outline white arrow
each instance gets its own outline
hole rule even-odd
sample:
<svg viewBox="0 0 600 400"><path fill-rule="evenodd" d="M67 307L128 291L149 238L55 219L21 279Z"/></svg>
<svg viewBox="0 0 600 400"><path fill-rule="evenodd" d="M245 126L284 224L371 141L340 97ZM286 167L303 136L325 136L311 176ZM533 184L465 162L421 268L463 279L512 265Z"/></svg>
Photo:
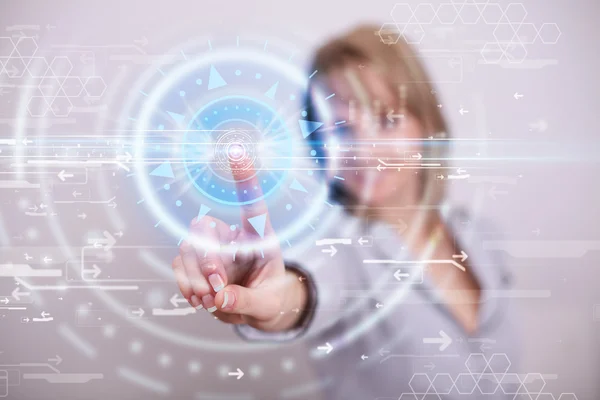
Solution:
<svg viewBox="0 0 600 400"><path fill-rule="evenodd" d="M61 364L63 360L62 359L59 355L56 355L55 358L52 358L48 359L48 362L56 363L54 364L57 366Z"/></svg>
<svg viewBox="0 0 600 400"><path fill-rule="evenodd" d="M85 213L81 213L77 215L77 217L83 220L84 220L88 217L87 216Z"/></svg>
<svg viewBox="0 0 600 400"><path fill-rule="evenodd" d="M463 262L468 258L468 255L462 250L461 249L461 254L456 254L451 257L456 258L460 258L460 261Z"/></svg>
<svg viewBox="0 0 600 400"><path fill-rule="evenodd" d="M380 163L376 168L377 170L381 172L382 170L386 169L386 167L381 165Z"/></svg>
<svg viewBox="0 0 600 400"><path fill-rule="evenodd" d="M404 114L394 114L394 110L390 110L387 114L387 118L390 123L394 123L394 119L400 119L404 118Z"/></svg>
<svg viewBox="0 0 600 400"><path fill-rule="evenodd" d="M469 113L469 111L465 109L462 106L459 111L459 112L461 115L462 116L467 113Z"/></svg>
<svg viewBox="0 0 600 400"><path fill-rule="evenodd" d="M76 198L82 194L83 193L77 192L75 189L72 193L72 195L75 199Z"/></svg>
<svg viewBox="0 0 600 400"><path fill-rule="evenodd" d="M27 208L31 211L36 212L37 212L39 208L37 207L39 206L35 205L32 207Z"/></svg>
<svg viewBox="0 0 600 400"><path fill-rule="evenodd" d="M502 191L498 190L497 191L495 186L492 186L489 191L488 193L493 200L496 200L497 197L495 196L500 195L505 195L509 193L506 191Z"/></svg>
<svg viewBox="0 0 600 400"><path fill-rule="evenodd" d="M517 100L518 100L523 97L525 96L522 94L520 94L517 92L516 91L513 97Z"/></svg>
<svg viewBox="0 0 600 400"><path fill-rule="evenodd" d="M237 380L241 379L244 375L243 371L239 368L237 368L237 372L229 372L228 375L231 376L237 376Z"/></svg>
<svg viewBox="0 0 600 400"><path fill-rule="evenodd" d="M180 303L181 304L184 303L188 303L188 301L184 298L180 298L178 294L174 294L170 299L170 303L175 307L178 308Z"/></svg>
<svg viewBox="0 0 600 400"><path fill-rule="evenodd" d="M361 358L364 362L364 360L368 359L368 356L367 356L363 354L362 356L361 354Z"/></svg>
<svg viewBox="0 0 600 400"><path fill-rule="evenodd" d="M50 258L47 256L46 255L43 259L44 263L48 263L52 261L52 258Z"/></svg>
<svg viewBox="0 0 600 400"><path fill-rule="evenodd" d="M93 264L92 267L92 269L83 269L82 271L82 275L89 274L91 274L93 279L97 279L99 275L100 275L102 271L97 265L98 264ZM86 278L84 277L83 277L84 279Z"/></svg>
<svg viewBox="0 0 600 400"><path fill-rule="evenodd" d="M332 345L328 342L325 342L327 343L323 346L320 346L316 349L320 350L325 351L326 354L329 354L333 349Z"/></svg>
<svg viewBox="0 0 600 400"><path fill-rule="evenodd" d="M402 278L406 278L410 277L410 274L402 271L403 270L399 269L393 275L397 281L402 281Z"/></svg>
<svg viewBox="0 0 600 400"><path fill-rule="evenodd" d="M131 311L131 313L139 318L144 317L142 316L146 313L145 312L142 308L139 308L136 310Z"/></svg>
<svg viewBox="0 0 600 400"><path fill-rule="evenodd" d="M66 173L66 171L65 170L61 170L57 175L60 180L64 182L67 179L65 178L70 178L74 176L73 174Z"/></svg>
<svg viewBox="0 0 600 400"><path fill-rule="evenodd" d="M428 362L430 363L424 365L424 367L430 371L434 369L435 368L435 364L431 363L433 362Z"/></svg>
<svg viewBox="0 0 600 400"><path fill-rule="evenodd" d="M390 351L388 350L386 350L382 348L379 351L379 353L381 357L385 357L386 355L390 353Z"/></svg>
<svg viewBox="0 0 600 400"><path fill-rule="evenodd" d="M363 239L361 236L357 241L361 246L364 245L364 244L369 242L369 240Z"/></svg>
<svg viewBox="0 0 600 400"><path fill-rule="evenodd" d="M9 303L9 299L5 297L5 299L4 297L1 301L0 299L0 303L4 303L5 305Z"/></svg>
<svg viewBox="0 0 600 400"><path fill-rule="evenodd" d="M12 292L11 294L13 298L17 301L20 301L21 297L25 297L30 296L31 293L29 292L22 292L18 290L21 289L17 286Z"/></svg>
<svg viewBox="0 0 600 400"><path fill-rule="evenodd" d="M114 246L116 242L115 238L107 231L103 231L104 238L94 238L88 239L88 244L91 244L96 248L102 247L102 245L105 245L104 250L108 250Z"/></svg>
<svg viewBox="0 0 600 400"><path fill-rule="evenodd" d="M457 171L458 174L462 174L462 173L466 172L466 170L459 167L456 171Z"/></svg>
<svg viewBox="0 0 600 400"><path fill-rule="evenodd" d="M50 314L44 311L42 311L41 314L42 318L46 318L46 317L50 316Z"/></svg>
<svg viewBox="0 0 600 400"><path fill-rule="evenodd" d="M416 153L418 154L411 155L411 158L415 159L420 160L422 157L421 153Z"/></svg>
<svg viewBox="0 0 600 400"><path fill-rule="evenodd" d="M332 245L331 244L329 249L322 249L322 252L325 253L329 253L330 255L330 257L332 257L337 253L337 249Z"/></svg>
<svg viewBox="0 0 600 400"><path fill-rule="evenodd" d="M42 203L40 205L40 209L42 209L42 210L48 207L46 204Z"/></svg>
<svg viewBox="0 0 600 400"><path fill-rule="evenodd" d="M376 304L376 308L379 309L379 308L383 307L383 304L379 303L378 301Z"/></svg>
<svg viewBox="0 0 600 400"><path fill-rule="evenodd" d="M109 203L108 206L109 207L113 208L114 210L117 206L116 202L112 201L114 202Z"/></svg>
<svg viewBox="0 0 600 400"><path fill-rule="evenodd" d="M423 338L423 343L430 344L440 344L439 351L443 351L452 343L452 339L442 330L440 330L439 333L441 337L439 338Z"/></svg>
<svg viewBox="0 0 600 400"><path fill-rule="evenodd" d="M117 231L119 232L116 232L112 235L119 237L120 239L123 235L123 232L121 231Z"/></svg>

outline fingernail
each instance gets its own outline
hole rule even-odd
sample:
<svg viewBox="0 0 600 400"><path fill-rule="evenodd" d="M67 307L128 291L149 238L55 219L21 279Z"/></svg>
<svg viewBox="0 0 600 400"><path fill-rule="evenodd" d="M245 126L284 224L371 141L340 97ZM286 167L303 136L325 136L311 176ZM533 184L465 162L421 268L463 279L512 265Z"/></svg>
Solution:
<svg viewBox="0 0 600 400"><path fill-rule="evenodd" d="M224 282L220 276L221 275L215 274L211 274L208 278L209 281L212 287L215 292L218 292L224 288Z"/></svg>
<svg viewBox="0 0 600 400"><path fill-rule="evenodd" d="M233 308L236 299L235 294L234 292L230 291L225 291L224 294L224 298L221 309L229 308Z"/></svg>
<svg viewBox="0 0 600 400"><path fill-rule="evenodd" d="M192 306L198 310L202 308L203 308L203 306L200 300L196 295L192 295L190 299L190 302Z"/></svg>
<svg viewBox="0 0 600 400"><path fill-rule="evenodd" d="M210 294L206 294L202 299L204 307L208 312L212 313L216 311L217 309L214 302L214 297Z"/></svg>

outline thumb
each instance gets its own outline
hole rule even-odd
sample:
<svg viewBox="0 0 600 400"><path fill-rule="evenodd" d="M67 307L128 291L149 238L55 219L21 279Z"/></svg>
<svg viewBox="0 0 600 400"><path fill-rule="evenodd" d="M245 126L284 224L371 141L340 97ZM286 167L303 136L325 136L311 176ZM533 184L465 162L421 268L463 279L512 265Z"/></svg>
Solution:
<svg viewBox="0 0 600 400"><path fill-rule="evenodd" d="M261 320L269 320L276 317L280 311L282 301L276 293L264 287L250 288L230 284L216 294L215 299L215 303L220 311L231 314L241 314Z"/></svg>

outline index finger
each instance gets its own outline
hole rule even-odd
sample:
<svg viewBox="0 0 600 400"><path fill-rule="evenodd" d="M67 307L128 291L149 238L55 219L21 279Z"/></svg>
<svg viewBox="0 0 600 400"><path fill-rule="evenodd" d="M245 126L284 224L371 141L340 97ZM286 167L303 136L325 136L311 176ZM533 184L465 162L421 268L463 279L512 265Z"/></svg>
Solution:
<svg viewBox="0 0 600 400"><path fill-rule="evenodd" d="M268 212L267 204L264 199L257 172L255 168L253 160L248 160L246 156L246 150L242 144L234 143L228 147L228 158L231 171L236 187L236 193L242 209L242 225L245 231L258 234L261 238L272 233L273 231ZM253 201L258 198L259 200Z"/></svg>

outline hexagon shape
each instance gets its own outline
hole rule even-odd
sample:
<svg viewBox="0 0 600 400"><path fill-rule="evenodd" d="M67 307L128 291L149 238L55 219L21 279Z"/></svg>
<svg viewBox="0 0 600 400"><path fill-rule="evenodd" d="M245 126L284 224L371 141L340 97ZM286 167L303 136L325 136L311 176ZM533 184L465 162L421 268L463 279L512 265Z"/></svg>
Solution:
<svg viewBox="0 0 600 400"><path fill-rule="evenodd" d="M503 374L507 373L511 365L510 359L508 357L505 353L494 353L490 358L488 364L489 369L491 373L498 374Z"/></svg>
<svg viewBox="0 0 600 400"><path fill-rule="evenodd" d="M556 44L561 36L561 32L556 23L544 23L539 30L539 36L544 44Z"/></svg>
<svg viewBox="0 0 600 400"><path fill-rule="evenodd" d="M92 76L88 77L84 85L84 88L87 95L91 97L101 97L104 93L107 87L102 77L100 76Z"/></svg>
<svg viewBox="0 0 600 400"><path fill-rule="evenodd" d="M394 21L398 24L405 24L410 23L414 15L412 10L409 4L405 3L396 3L391 11L391 15Z"/></svg>
<svg viewBox="0 0 600 400"><path fill-rule="evenodd" d="M504 394L517 394L522 384L521 380L517 374L513 373L508 373L500 378L499 384L500 388Z"/></svg>
<svg viewBox="0 0 600 400"><path fill-rule="evenodd" d="M527 393L533 394L537 395L537 394L541 393L546 384L545 380L540 373L528 373L523 380L523 387L526 389ZM535 397L537 396L532 396Z"/></svg>
<svg viewBox="0 0 600 400"><path fill-rule="evenodd" d="M64 56L56 56L50 63L49 70L53 76L68 76L74 67L68 57ZM45 75L49 75L48 73Z"/></svg>
<svg viewBox="0 0 600 400"><path fill-rule="evenodd" d="M499 387L499 383L494 374L489 373L483 373L480 377L477 382L477 387L482 394L489 395L496 393Z"/></svg>
<svg viewBox="0 0 600 400"><path fill-rule="evenodd" d="M457 9L454 4L450 3L441 3L438 7L436 14L438 21L442 24L454 24L458 17L458 13Z"/></svg>
<svg viewBox="0 0 600 400"><path fill-rule="evenodd" d="M483 353L471 353L465 362L465 365L470 373L474 375L475 379L478 379L480 374L481 374L486 370L488 363L487 359Z"/></svg>
<svg viewBox="0 0 600 400"><path fill-rule="evenodd" d="M527 11L522 3L510 3L507 7L504 13L509 23L515 26L521 25L525 19L527 15Z"/></svg>
<svg viewBox="0 0 600 400"><path fill-rule="evenodd" d="M540 393L537 398L536 400L556 400L553 394L551 393Z"/></svg>
<svg viewBox="0 0 600 400"><path fill-rule="evenodd" d="M431 392L424 395L421 399L422 400L441 400L441 396L439 394Z"/></svg>
<svg viewBox="0 0 600 400"><path fill-rule="evenodd" d="M27 109L31 117L43 117L48 113L50 106L46 100L43 96L32 96L29 100L27 104Z"/></svg>
<svg viewBox="0 0 600 400"><path fill-rule="evenodd" d="M511 63L515 64L522 63L525 59L527 55L527 51L524 45L520 43L511 43L506 46L505 53L507 60Z"/></svg>
<svg viewBox="0 0 600 400"><path fill-rule="evenodd" d="M5 58L11 57L15 47L14 43L10 37L0 37L0 57L7 57Z"/></svg>
<svg viewBox="0 0 600 400"><path fill-rule="evenodd" d="M384 23L378 32L378 34L382 42L389 45L396 44L399 40L402 34L402 30L394 23Z"/></svg>
<svg viewBox="0 0 600 400"><path fill-rule="evenodd" d="M492 3L490 4L486 4L481 12L482 18L486 24L492 24L494 25L500 22L504 13L501 7L498 3Z"/></svg>
<svg viewBox="0 0 600 400"><path fill-rule="evenodd" d="M419 398L416 394L410 393L402 393L399 398L398 400L420 400L420 396Z"/></svg>
<svg viewBox="0 0 600 400"><path fill-rule="evenodd" d="M40 92L45 98L49 99L53 99L58 94L61 89L61 85L59 79L54 77L43 77L38 84L38 88Z"/></svg>
<svg viewBox="0 0 600 400"><path fill-rule="evenodd" d="M426 24L431 24L436 16L436 10L431 4L427 3L421 3L414 9L414 16L417 23Z"/></svg>
<svg viewBox="0 0 600 400"><path fill-rule="evenodd" d="M83 91L83 83L79 77L75 76L70 76L65 78L64 79L61 85L62 89L67 97L76 97L80 96Z"/></svg>
<svg viewBox="0 0 600 400"><path fill-rule="evenodd" d="M5 60L4 71L10 78L19 78L23 76L26 70L26 66L23 60L19 57L12 57L7 60Z"/></svg>
<svg viewBox="0 0 600 400"><path fill-rule="evenodd" d="M55 98L50 106L53 114L57 117L67 117L73 109L73 105L69 98L65 96L59 96Z"/></svg>
<svg viewBox="0 0 600 400"><path fill-rule="evenodd" d="M36 53L38 49L38 46L34 38L30 37L20 37L16 43L15 48L19 55L24 58L27 57L33 57Z"/></svg>
<svg viewBox="0 0 600 400"><path fill-rule="evenodd" d="M573 393L562 393L559 398L558 400L578 400L576 395Z"/></svg>
<svg viewBox="0 0 600 400"><path fill-rule="evenodd" d="M517 41L523 44L533 44L536 40L538 36L538 31L533 23L523 23L516 29L516 33L515 37Z"/></svg>
<svg viewBox="0 0 600 400"><path fill-rule="evenodd" d="M459 12L459 16L461 20L464 24L476 24L479 20L481 18L481 14L477 4L465 3L460 7Z"/></svg>
<svg viewBox="0 0 600 400"><path fill-rule="evenodd" d="M432 380L432 387L435 393L440 394L449 394L452 390L454 386L454 381L451 376L447 373L437 373Z"/></svg>
<svg viewBox="0 0 600 400"><path fill-rule="evenodd" d="M409 385L413 393L420 394L426 394L431 386L431 381L427 374L423 373L415 373L409 381Z"/></svg>
<svg viewBox="0 0 600 400"><path fill-rule="evenodd" d="M48 69L48 64L45 57L33 57L29 58L25 58L22 60L26 61L26 66L27 72L30 77L43 77L45 73Z"/></svg>
<svg viewBox="0 0 600 400"><path fill-rule="evenodd" d="M498 23L494 30L493 34L496 39L498 43L508 43L512 42L514 37L516 33L512 25L507 23Z"/></svg>
<svg viewBox="0 0 600 400"><path fill-rule="evenodd" d="M402 31L402 35L406 42L410 44L419 44L422 40L425 35L425 33L421 25L416 23L409 23L404 26Z"/></svg>
<svg viewBox="0 0 600 400"><path fill-rule="evenodd" d="M5 59L0 58L0 74L1 76L4 71L5 60L7 61L9 60L5 58Z"/></svg>
<svg viewBox="0 0 600 400"><path fill-rule="evenodd" d="M477 386L476 385L476 381L472 374L466 373L461 373L457 375L455 380L454 385L459 394L472 394Z"/></svg>

